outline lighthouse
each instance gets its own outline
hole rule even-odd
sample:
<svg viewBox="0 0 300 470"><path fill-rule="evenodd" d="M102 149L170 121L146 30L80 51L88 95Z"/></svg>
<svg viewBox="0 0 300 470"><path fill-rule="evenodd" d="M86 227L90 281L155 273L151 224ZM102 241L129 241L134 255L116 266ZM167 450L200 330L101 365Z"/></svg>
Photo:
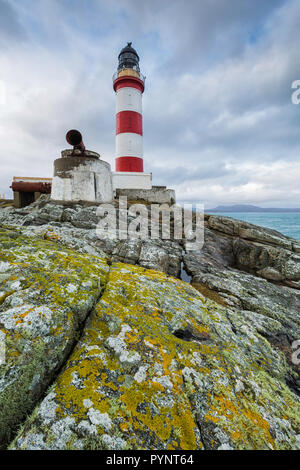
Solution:
<svg viewBox="0 0 300 470"><path fill-rule="evenodd" d="M14 177L11 188L14 192L14 203L16 207L22 207L30 204L42 193L51 194L51 200L60 203L87 203L98 204L115 202L120 197L126 197L128 202L138 201L157 204L175 204L175 191L164 186L153 186L152 181L152 173L144 173L143 160L143 134L142 111L142 96L144 91L145 77L141 74L139 66L139 56L129 41L118 56L118 68L113 77L113 88L116 94L116 172L112 171L109 163L101 159L100 154L94 151L86 149L80 131L73 129L67 132L66 141L74 148L62 150L61 157L54 159L53 178Z"/></svg>
<svg viewBox="0 0 300 470"><path fill-rule="evenodd" d="M175 192L165 186L152 186L152 173L144 173L143 160L143 141L142 96L144 91L145 77L141 74L139 66L139 56L129 41L118 56L118 68L113 77L113 86L116 96L116 171L112 171L109 163L101 159L100 154L91 150L87 150L82 141L82 135L78 130L72 129L66 134L66 141L74 148L63 150L60 158L55 159L51 190L51 200L61 203L77 203L86 202L95 204L104 203L111 203L121 197L126 197L128 202L139 201L150 203L171 204L175 203ZM32 183L24 183L22 178L22 184L14 184L15 190L31 192L31 200L35 191L43 191L39 189L34 189ZM50 181L46 188L42 187L50 193ZM39 184L39 188L43 185Z"/></svg>
<svg viewBox="0 0 300 470"><path fill-rule="evenodd" d="M142 112L142 95L144 91L145 77L141 74L139 66L139 57L131 42L129 42L121 51L118 57L118 68L113 78L113 87L116 94L116 172L130 172L143 173L143 135Z"/></svg>

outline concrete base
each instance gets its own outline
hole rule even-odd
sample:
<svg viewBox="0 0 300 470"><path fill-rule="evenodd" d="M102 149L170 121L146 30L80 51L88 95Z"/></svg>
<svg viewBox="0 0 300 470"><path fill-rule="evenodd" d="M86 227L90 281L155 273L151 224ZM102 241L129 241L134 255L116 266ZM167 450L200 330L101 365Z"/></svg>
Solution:
<svg viewBox="0 0 300 470"><path fill-rule="evenodd" d="M34 202L40 197L41 193L39 192L27 192L15 191L13 192L14 196L14 207L16 208L20 208L25 207L30 204Z"/></svg>
<svg viewBox="0 0 300 470"><path fill-rule="evenodd" d="M152 189L116 189L116 198L122 196L126 196L129 201L145 201L150 203L163 204L165 203L171 205L175 204L176 200L175 191L171 189L167 189L166 187L158 186L152 186Z"/></svg>
<svg viewBox="0 0 300 470"><path fill-rule="evenodd" d="M112 175L113 190L122 189L143 189L150 190L152 187L152 173L136 172L113 172Z"/></svg>
<svg viewBox="0 0 300 470"><path fill-rule="evenodd" d="M106 203L110 203L113 199L113 191L110 164L99 159L99 154L86 150L83 156L79 151L73 154L73 150L66 150L62 152L62 157L54 161L54 176L52 180L51 200L80 202L79 201Z"/></svg>
<svg viewBox="0 0 300 470"><path fill-rule="evenodd" d="M14 197L14 207L21 208L26 206L34 202L39 198L41 194L49 194L51 188L51 184L52 178L24 177L18 177L14 176L13 178L12 185L10 186L13 191Z"/></svg>

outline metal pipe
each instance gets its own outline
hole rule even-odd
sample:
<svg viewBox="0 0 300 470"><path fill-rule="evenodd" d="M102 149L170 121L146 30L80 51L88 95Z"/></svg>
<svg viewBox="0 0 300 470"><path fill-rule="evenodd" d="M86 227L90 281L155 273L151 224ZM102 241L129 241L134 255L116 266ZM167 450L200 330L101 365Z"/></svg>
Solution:
<svg viewBox="0 0 300 470"><path fill-rule="evenodd" d="M74 150L76 149L81 150L82 154L85 150L85 146L83 142L81 133L77 130L69 130L66 135L66 139L68 143L72 146L73 146Z"/></svg>
<svg viewBox="0 0 300 470"><path fill-rule="evenodd" d="M13 191L28 192L38 192L46 194L50 194L51 192L51 183L39 182L28 182L20 181L18 182L13 182L11 186L10 186Z"/></svg>

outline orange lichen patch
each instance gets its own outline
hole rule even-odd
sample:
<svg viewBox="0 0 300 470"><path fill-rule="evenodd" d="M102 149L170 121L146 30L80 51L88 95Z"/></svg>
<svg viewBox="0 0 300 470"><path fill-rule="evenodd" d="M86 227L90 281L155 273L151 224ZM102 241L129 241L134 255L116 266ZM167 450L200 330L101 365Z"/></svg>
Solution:
<svg viewBox="0 0 300 470"><path fill-rule="evenodd" d="M48 231L49 232L45 232L44 237L45 240L54 241L54 242L59 240L59 237L57 233Z"/></svg>
<svg viewBox="0 0 300 470"><path fill-rule="evenodd" d="M19 323L23 323L24 319L35 309L33 307L31 308L26 311L22 313L20 313L13 315L13 318L18 318L17 322L16 320L16 325L21 324Z"/></svg>
<svg viewBox="0 0 300 470"><path fill-rule="evenodd" d="M126 422L122 422L120 425L120 427L121 431L126 432L124 433L128 432L128 426Z"/></svg>
<svg viewBox="0 0 300 470"><path fill-rule="evenodd" d="M275 444L274 440L270 433L270 425L258 412L254 410L255 406L250 404L246 407L245 407L243 402L232 396L232 400L226 397L230 392L230 390L224 388L224 395L215 395L212 399L212 404L210 406L210 410L205 417L205 421L209 421L222 426L231 437L237 447L245 448L247 446L254 449L263 448L266 443L269 443L273 448Z"/></svg>

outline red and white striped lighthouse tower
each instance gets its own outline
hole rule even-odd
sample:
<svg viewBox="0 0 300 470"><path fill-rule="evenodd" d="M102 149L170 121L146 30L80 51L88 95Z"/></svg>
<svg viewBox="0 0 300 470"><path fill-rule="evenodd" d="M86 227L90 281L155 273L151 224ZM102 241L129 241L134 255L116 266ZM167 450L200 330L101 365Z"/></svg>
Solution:
<svg viewBox="0 0 300 470"><path fill-rule="evenodd" d="M113 78L113 87L116 93L116 172L143 172L143 137L142 114L142 94L144 91L144 83L145 79L140 72L139 65L139 56L129 42L121 51L118 57L119 62L118 69Z"/></svg>

